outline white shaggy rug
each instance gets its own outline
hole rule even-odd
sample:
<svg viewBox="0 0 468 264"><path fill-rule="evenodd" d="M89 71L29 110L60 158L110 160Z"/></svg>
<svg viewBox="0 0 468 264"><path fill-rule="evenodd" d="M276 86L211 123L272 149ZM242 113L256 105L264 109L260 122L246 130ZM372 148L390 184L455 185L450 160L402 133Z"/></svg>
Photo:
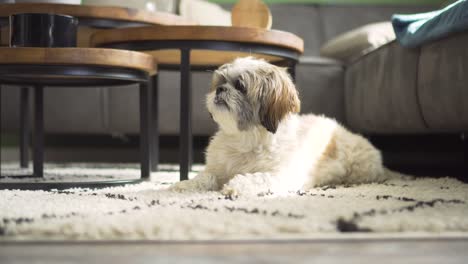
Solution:
<svg viewBox="0 0 468 264"><path fill-rule="evenodd" d="M184 194L170 192L165 189L177 179L179 174L175 166L161 166L162 171L152 174L151 181L133 185L95 190L80 189L36 191L0 190L0 240L20 240L81 239L102 240L125 239L186 240L227 239L305 239L354 235L379 236L404 236L410 234L436 236L459 236L468 237L468 185L451 178L421 178L409 181L392 180L382 184L369 184L353 186L322 187L305 192L293 192L286 195L271 194L253 197L242 197L232 200L216 192ZM46 164L47 179L64 180L71 178L88 180L96 175L109 178L116 178L124 176L138 177L140 171L136 165L94 165L72 164L60 165ZM18 172L17 165L2 164L2 174ZM195 166L194 170L201 170L202 166ZM0 181L9 181L9 178L1 178Z"/></svg>

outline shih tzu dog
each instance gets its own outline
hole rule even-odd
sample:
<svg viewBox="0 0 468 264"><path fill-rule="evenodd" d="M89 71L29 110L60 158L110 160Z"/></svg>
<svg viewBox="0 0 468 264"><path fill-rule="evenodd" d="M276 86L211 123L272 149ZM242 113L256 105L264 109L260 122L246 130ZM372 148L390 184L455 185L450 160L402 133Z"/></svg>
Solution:
<svg viewBox="0 0 468 264"><path fill-rule="evenodd" d="M214 72L211 90L207 96L206 105L215 122L219 125L219 130L211 140L206 151L206 169L191 180L179 182L171 186L170 190L181 191L220 191L226 195L251 194L305 190L315 186L382 181L388 178L392 173L384 169L380 152L363 137L350 132L338 124L335 120L311 114L299 116L300 104L297 91L286 69L275 66L263 60L248 57L236 59L232 63L224 65Z"/></svg>

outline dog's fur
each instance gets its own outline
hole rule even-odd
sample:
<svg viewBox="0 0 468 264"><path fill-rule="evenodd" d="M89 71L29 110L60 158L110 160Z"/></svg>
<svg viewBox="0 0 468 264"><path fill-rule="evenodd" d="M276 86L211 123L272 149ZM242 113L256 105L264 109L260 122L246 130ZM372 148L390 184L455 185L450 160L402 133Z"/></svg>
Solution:
<svg viewBox="0 0 468 264"><path fill-rule="evenodd" d="M361 183L385 180L389 176L383 166L380 153L364 138L350 132L341 126L334 120L321 116L311 115L298 115L300 104L296 88L286 70L263 61L249 57L236 59L233 63L223 65L214 73L211 90L207 96L206 105L215 122L219 125L219 130L211 140L206 152L206 169L191 180L177 183L170 188L177 191L197 191L220 190L225 194L232 195L247 193L254 194L269 192L295 191L316 186L350 183Z"/></svg>

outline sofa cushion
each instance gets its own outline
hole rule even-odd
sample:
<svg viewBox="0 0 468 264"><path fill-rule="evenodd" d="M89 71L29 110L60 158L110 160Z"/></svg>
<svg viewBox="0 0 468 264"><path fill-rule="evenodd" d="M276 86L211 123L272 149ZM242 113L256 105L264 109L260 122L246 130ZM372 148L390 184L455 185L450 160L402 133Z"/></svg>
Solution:
<svg viewBox="0 0 468 264"><path fill-rule="evenodd" d="M347 66L345 81L345 104L347 124L354 130L367 133L413 133L426 131L426 127L420 111L417 94L418 68L419 51L402 48L399 44L394 41L362 57Z"/></svg>
<svg viewBox="0 0 468 264"><path fill-rule="evenodd" d="M450 37L425 45L421 49L421 53L419 66L418 85L418 92L422 113L427 124L431 130L441 132L468 131L468 32L454 35Z"/></svg>
<svg viewBox="0 0 468 264"><path fill-rule="evenodd" d="M346 61L354 57L360 56L377 48L395 39L395 35L390 21L368 24L358 28L339 35L325 43L320 50L320 55L323 56Z"/></svg>

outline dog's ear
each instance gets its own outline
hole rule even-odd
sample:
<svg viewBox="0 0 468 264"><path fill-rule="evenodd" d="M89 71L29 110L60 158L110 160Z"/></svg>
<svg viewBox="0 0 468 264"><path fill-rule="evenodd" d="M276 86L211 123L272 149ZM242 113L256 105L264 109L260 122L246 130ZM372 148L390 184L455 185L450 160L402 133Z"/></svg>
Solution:
<svg viewBox="0 0 468 264"><path fill-rule="evenodd" d="M286 69L277 67L270 67L268 72L263 75L264 76L260 93L260 104L259 116L261 124L271 133L276 133L280 121L289 113L296 113L300 111L300 103L296 89Z"/></svg>

